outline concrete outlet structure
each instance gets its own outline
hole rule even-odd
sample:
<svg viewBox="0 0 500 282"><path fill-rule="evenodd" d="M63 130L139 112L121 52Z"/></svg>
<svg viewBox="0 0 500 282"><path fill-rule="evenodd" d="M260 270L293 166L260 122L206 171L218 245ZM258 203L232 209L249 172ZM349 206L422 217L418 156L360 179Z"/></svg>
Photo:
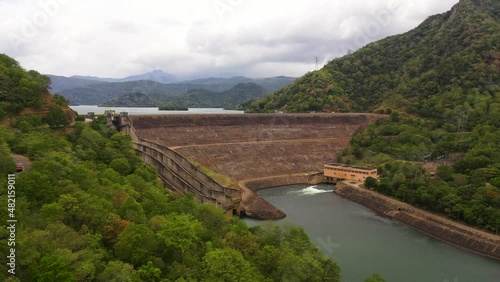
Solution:
<svg viewBox="0 0 500 282"><path fill-rule="evenodd" d="M364 167L347 165L345 164L333 163L331 164L324 164L324 176L327 177L328 181L335 182L339 179L346 180L352 180L356 181L363 182L369 177L374 177L372 178L378 179L377 168Z"/></svg>

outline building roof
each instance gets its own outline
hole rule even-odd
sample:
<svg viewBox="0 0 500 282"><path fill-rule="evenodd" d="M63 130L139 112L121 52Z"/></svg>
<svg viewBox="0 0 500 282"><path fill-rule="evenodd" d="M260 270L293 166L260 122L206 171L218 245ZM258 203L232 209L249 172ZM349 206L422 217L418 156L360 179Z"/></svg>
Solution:
<svg viewBox="0 0 500 282"><path fill-rule="evenodd" d="M356 169L365 170L372 171L370 170L374 170L378 169L374 167L369 167L355 166L346 164L336 163L329 163L331 164L326 164L324 165L333 166L349 168L353 168Z"/></svg>

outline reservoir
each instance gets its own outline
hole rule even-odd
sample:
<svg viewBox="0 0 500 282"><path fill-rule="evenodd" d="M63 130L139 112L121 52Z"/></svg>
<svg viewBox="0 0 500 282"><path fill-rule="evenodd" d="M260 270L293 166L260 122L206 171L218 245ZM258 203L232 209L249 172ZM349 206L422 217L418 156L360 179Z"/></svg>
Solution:
<svg viewBox="0 0 500 282"><path fill-rule="evenodd" d="M263 190L259 191L259 195L282 210L287 214L287 218L280 220L278 224L289 223L303 226L310 238L324 254L334 259L341 266L342 281L351 282L363 281L374 273L379 273L389 282L500 282L500 261L482 257L442 242L396 221L381 217L369 209L339 196L333 193L334 185L294 185ZM244 219L250 226L261 224L259 220Z"/></svg>
<svg viewBox="0 0 500 282"><path fill-rule="evenodd" d="M117 114L121 112L126 112L130 115L155 115L178 114L240 114L244 113L243 111L231 110L227 110L220 108L189 108L188 111L161 111L156 107L153 108L149 107L101 107L94 105L81 105L77 106L70 106L70 108L77 112L80 115L85 115L90 112L94 112L96 114L104 114L106 110L114 110Z"/></svg>

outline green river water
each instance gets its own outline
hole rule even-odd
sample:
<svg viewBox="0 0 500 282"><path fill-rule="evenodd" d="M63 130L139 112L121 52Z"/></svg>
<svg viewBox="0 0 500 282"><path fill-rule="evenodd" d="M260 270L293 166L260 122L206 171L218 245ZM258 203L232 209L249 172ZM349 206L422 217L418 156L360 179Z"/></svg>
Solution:
<svg viewBox="0 0 500 282"><path fill-rule="evenodd" d="M289 222L304 227L312 241L316 243L322 252L331 257L340 265L342 273L342 281L351 282L362 281L374 273L378 273L390 282L500 282L500 261L486 258L447 244L415 230L403 224L377 215L369 209L332 193L333 185L295 185L262 190L259 195L282 210L287 214L287 218L279 221L280 224ZM244 219L250 226L262 223L256 220Z"/></svg>

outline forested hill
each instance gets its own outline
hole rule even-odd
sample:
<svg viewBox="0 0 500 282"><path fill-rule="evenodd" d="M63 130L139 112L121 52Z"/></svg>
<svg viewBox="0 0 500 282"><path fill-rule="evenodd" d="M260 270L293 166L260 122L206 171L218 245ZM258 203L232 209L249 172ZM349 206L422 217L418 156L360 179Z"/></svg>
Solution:
<svg viewBox="0 0 500 282"><path fill-rule="evenodd" d="M450 109L467 101L466 107L472 108L476 99L482 97L490 97L500 90L500 0L462 0L448 12L430 17L416 28L404 34L390 37L368 45L354 53L332 61L322 69L305 75L287 87L252 104L248 112L267 112L278 110L291 112L318 111L359 112L383 110L391 108L426 117L440 118Z"/></svg>
<svg viewBox="0 0 500 282"><path fill-rule="evenodd" d="M52 127L56 127L67 124L75 120L76 114L68 108L66 99L60 96L52 96L47 90L50 84L50 78L33 70L27 71L21 67L17 61L4 54L0 54L0 122L9 118L10 123L19 123L24 121L24 126L33 127L40 126L45 123Z"/></svg>

